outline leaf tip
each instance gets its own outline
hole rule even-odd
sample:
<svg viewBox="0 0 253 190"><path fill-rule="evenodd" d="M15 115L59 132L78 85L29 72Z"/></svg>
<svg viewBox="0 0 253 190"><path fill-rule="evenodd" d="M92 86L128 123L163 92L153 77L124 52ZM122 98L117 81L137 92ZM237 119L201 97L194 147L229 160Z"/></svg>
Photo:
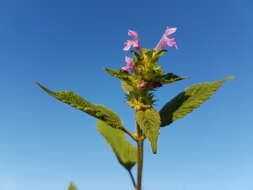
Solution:
<svg viewBox="0 0 253 190"><path fill-rule="evenodd" d="M102 67L103 70L108 72L110 70L106 67Z"/></svg>
<svg viewBox="0 0 253 190"><path fill-rule="evenodd" d="M35 82L33 83L37 85L41 88L44 89L46 87L42 86L39 82Z"/></svg>
<svg viewBox="0 0 253 190"><path fill-rule="evenodd" d="M233 76L228 76L230 77L227 77L223 80L227 80L234 79L237 77Z"/></svg>
<svg viewBox="0 0 253 190"><path fill-rule="evenodd" d="M151 147L153 154L157 154L157 142L152 142L151 145Z"/></svg>
<svg viewBox="0 0 253 190"><path fill-rule="evenodd" d="M40 85L40 83L36 81L35 80L34 84L39 85Z"/></svg>
<svg viewBox="0 0 253 190"><path fill-rule="evenodd" d="M182 77L182 79L191 79L191 77Z"/></svg>

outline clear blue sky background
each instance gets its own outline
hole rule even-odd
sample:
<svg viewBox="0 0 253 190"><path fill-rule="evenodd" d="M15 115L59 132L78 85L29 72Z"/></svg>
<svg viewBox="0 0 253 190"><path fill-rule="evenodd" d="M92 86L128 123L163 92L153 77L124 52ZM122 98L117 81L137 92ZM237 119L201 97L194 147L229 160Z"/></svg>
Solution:
<svg viewBox="0 0 253 190"><path fill-rule="evenodd" d="M253 33L253 3L249 0L220 0L142 1L128 1L110 0L106 1L62 0L8 0L0 2L0 81L1 85L0 130L0 190L65 190L70 180L74 181L80 190L133 190L128 174L118 163L111 151L95 128L96 120L50 97L32 82L38 81L52 90L73 90L92 102L108 106L122 117L126 127L133 129L133 112L125 103L119 81L107 75L101 68L106 67L117 69L124 65L124 55L130 55L122 50L124 41L128 39L127 30L132 29L138 31L144 47L153 49L167 26L179 28L175 35L180 50L169 48L169 53L161 58L160 63L167 71L192 78L162 88L156 95L159 100L156 108L160 109L164 103L188 86L196 83L218 80L228 76L234 76L238 78L226 82L213 98L183 119L177 121L169 127L161 129L158 154L152 155L148 142L145 150L144 183L144 190L252 190L253 153L252 149L253 139L252 95L253 69L252 63Z"/></svg>

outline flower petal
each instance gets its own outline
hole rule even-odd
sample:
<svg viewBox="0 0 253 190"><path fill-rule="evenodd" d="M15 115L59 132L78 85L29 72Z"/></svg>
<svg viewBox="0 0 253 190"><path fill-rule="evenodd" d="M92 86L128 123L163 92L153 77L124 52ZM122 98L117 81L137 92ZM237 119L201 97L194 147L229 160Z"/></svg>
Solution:
<svg viewBox="0 0 253 190"><path fill-rule="evenodd" d="M167 28L164 34L165 35L167 36L172 34L176 32L177 28L176 27L174 28Z"/></svg>
<svg viewBox="0 0 253 190"><path fill-rule="evenodd" d="M136 50L140 50L141 49L140 40L138 35L137 32L136 32L132 30L128 30L128 35L134 39L132 40L128 40L124 43L124 47L123 50L127 51L131 48L133 48L131 47L138 49Z"/></svg>
<svg viewBox="0 0 253 190"><path fill-rule="evenodd" d="M146 83L143 81L139 83L139 85L141 88L145 87Z"/></svg>
<svg viewBox="0 0 253 190"><path fill-rule="evenodd" d="M125 56L125 61L127 65L131 65L133 63L133 59L127 56Z"/></svg>
<svg viewBox="0 0 253 190"><path fill-rule="evenodd" d="M128 51L133 45L133 41L131 40L127 40L124 44L124 48L123 49L124 51Z"/></svg>
<svg viewBox="0 0 253 190"><path fill-rule="evenodd" d="M165 37L163 36L160 40L155 48L155 50L159 50L162 49L166 46L167 42Z"/></svg>
<svg viewBox="0 0 253 190"><path fill-rule="evenodd" d="M132 30L128 30L128 35L134 39L136 40L140 38L139 37L137 33L138 32L136 32Z"/></svg>
<svg viewBox="0 0 253 190"><path fill-rule="evenodd" d="M135 70L135 66L133 64L133 59L127 56L125 56L125 61L127 65L121 68L123 70L129 71L128 70L130 71L134 71Z"/></svg>
<svg viewBox="0 0 253 190"><path fill-rule="evenodd" d="M123 67L120 69L127 71L130 69L128 65Z"/></svg>
<svg viewBox="0 0 253 190"><path fill-rule="evenodd" d="M167 38L166 40L166 44L171 47L176 47L174 48L178 49L176 42L174 38L170 39L172 38Z"/></svg>
<svg viewBox="0 0 253 190"><path fill-rule="evenodd" d="M162 36L160 40L154 49L157 51L164 48L167 45L171 47L173 47L177 48L177 46L176 42L174 38L168 38L168 35L170 35L176 32L177 28L167 28Z"/></svg>

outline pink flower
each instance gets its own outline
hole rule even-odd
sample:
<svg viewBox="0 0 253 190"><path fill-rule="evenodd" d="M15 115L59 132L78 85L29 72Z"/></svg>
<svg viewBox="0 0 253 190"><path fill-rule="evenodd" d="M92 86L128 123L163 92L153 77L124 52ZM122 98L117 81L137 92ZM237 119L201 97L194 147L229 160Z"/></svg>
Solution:
<svg viewBox="0 0 253 190"><path fill-rule="evenodd" d="M164 48L167 45L171 47L173 47L178 48L174 38L168 38L167 36L172 34L176 32L177 28L167 28L165 31L165 33L163 35L155 48L156 52L157 51Z"/></svg>
<svg viewBox="0 0 253 190"><path fill-rule="evenodd" d="M144 81L143 81L139 83L139 87L144 88L146 84Z"/></svg>
<svg viewBox="0 0 253 190"><path fill-rule="evenodd" d="M134 30L129 30L128 33L128 35L134 39L139 39L139 37L137 33L138 32L132 31Z"/></svg>
<svg viewBox="0 0 253 190"><path fill-rule="evenodd" d="M131 70L129 71L134 71L135 67L133 64L133 59L129 57L125 56L125 61L127 65L121 68L121 69L126 71Z"/></svg>
<svg viewBox="0 0 253 190"><path fill-rule="evenodd" d="M136 32L132 30L128 30L128 35L132 38L134 39L132 40L128 40L124 43L124 47L123 49L124 51L128 51L131 47L138 49L142 48L141 47L140 44L140 40L138 35L137 32Z"/></svg>

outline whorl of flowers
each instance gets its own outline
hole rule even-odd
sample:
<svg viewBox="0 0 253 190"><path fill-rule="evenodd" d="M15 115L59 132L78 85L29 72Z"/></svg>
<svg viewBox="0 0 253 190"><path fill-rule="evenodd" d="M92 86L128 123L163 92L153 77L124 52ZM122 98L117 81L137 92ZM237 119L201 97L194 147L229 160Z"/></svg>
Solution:
<svg viewBox="0 0 253 190"><path fill-rule="evenodd" d="M128 51L130 50L134 57L125 56L125 63L127 64L120 69L128 74L128 80L124 81L124 85L132 88L127 93L128 102L132 108L137 109L143 109L150 108L154 102L152 94L149 92L166 84L166 76L162 67L158 66L157 64L159 57L168 51L164 49L166 46L178 48L176 42L174 38L169 38L168 36L176 32L177 28L167 28L161 38L157 44L154 49L148 49L142 48L140 38L137 32L132 30L128 30L128 35L133 39L125 41L123 50ZM134 51L129 49L134 48Z"/></svg>

